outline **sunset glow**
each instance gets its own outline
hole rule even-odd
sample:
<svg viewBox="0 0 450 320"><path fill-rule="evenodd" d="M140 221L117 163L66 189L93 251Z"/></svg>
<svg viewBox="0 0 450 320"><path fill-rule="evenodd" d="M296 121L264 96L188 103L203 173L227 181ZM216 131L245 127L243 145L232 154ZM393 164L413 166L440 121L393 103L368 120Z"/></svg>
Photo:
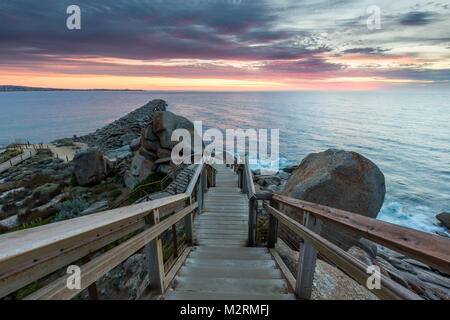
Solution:
<svg viewBox="0 0 450 320"><path fill-rule="evenodd" d="M221 91L272 90L373 90L396 87L448 86L450 70L450 49L448 37L450 9L448 5L419 1L413 4L408 1L379 1L378 5L382 10L380 29L369 30L366 24L368 17L365 12L370 2L341 2L332 6L326 1L284 1L280 2L260 1L197 1L193 3L150 1L131 3L122 0L106 4L78 1L82 18L81 30L68 30L65 25L67 1L60 1L56 4L24 5L23 0L0 3L0 58L0 84L57 88L84 89L98 88L115 89Z"/></svg>

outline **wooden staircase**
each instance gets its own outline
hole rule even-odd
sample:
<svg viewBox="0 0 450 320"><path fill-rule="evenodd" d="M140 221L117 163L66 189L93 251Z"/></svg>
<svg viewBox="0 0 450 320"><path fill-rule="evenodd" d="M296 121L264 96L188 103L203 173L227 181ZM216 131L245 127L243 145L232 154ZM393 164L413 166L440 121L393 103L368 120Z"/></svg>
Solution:
<svg viewBox="0 0 450 320"><path fill-rule="evenodd" d="M80 272L82 279L80 288L69 288L66 283L71 274L65 274L27 296L26 300L49 299L55 300L72 299L87 288L92 299L96 299L96 281L144 247L148 274L141 285L140 298L161 299L247 299L251 300L280 299L310 299L317 254L320 254L366 288L368 276L366 264L322 237L320 227L323 222L330 223L417 260L446 274L450 274L450 239L399 226L345 211L288 197L256 190L247 157L243 164L234 159L233 170L224 166L213 166L206 163L198 164L184 193L71 219L0 235L0 299L81 260ZM279 223L303 239L295 277L287 268L275 248ZM185 247L179 251L174 249L174 264L165 268L161 235L168 229L173 229L177 223L184 223ZM421 300L420 296L381 273L381 288L370 291L382 299ZM261 203L269 214L267 238L267 248L256 248L257 205ZM285 206L303 214L303 223L296 221L283 212ZM132 237L105 252L102 248L128 235ZM174 237L174 248L178 240Z"/></svg>
<svg viewBox="0 0 450 320"><path fill-rule="evenodd" d="M195 246L177 276L172 286L167 292L165 298L169 300L262 300L295 299L287 283L283 278L272 257L266 248L253 248L247 247L248 235L248 199L238 186L238 177L231 169L224 165L217 166L216 181L216 187L210 188L205 195L203 212L195 220Z"/></svg>

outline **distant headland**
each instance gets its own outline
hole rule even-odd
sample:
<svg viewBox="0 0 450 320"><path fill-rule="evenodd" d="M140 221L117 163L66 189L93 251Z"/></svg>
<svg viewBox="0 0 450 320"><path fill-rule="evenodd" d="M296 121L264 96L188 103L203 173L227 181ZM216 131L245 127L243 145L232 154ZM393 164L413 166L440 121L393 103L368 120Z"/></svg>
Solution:
<svg viewBox="0 0 450 320"><path fill-rule="evenodd" d="M144 90L123 89L68 89L54 88L32 87L23 86L5 85L0 85L0 92L6 92L27 91L142 91Z"/></svg>

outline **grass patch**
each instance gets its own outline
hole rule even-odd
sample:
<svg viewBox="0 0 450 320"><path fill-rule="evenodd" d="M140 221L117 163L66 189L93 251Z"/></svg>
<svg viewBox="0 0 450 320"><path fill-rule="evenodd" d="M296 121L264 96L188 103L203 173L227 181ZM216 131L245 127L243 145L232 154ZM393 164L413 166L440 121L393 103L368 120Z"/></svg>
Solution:
<svg viewBox="0 0 450 320"><path fill-rule="evenodd" d="M107 245L101 249L101 252L104 253L110 250L124 242L130 239L136 235L143 231L143 229L140 229L128 234L121 238Z"/></svg>
<svg viewBox="0 0 450 320"><path fill-rule="evenodd" d="M160 172L156 172L151 174L145 179L137 184L131 193L128 199L129 206L139 199L147 194L155 193L162 190L169 185L173 181L170 177L161 187L160 183L154 183L162 180L162 179L166 177L166 174Z"/></svg>
<svg viewBox="0 0 450 320"><path fill-rule="evenodd" d="M42 284L36 282L34 283L33 283L24 288L20 289L15 296L15 299L20 300L21 300L27 296L40 289L41 287L42 289Z"/></svg>
<svg viewBox="0 0 450 320"><path fill-rule="evenodd" d="M48 224L54 221L57 216L57 214L55 214L53 215L43 219L42 218L38 218L35 220L31 222L22 224L22 225L9 229L8 232L12 232L16 231L23 230L40 226Z"/></svg>
<svg viewBox="0 0 450 320"><path fill-rule="evenodd" d="M19 155L20 155L21 152L18 150L13 150L9 149L0 154L0 163L2 163L6 162L11 159Z"/></svg>
<svg viewBox="0 0 450 320"><path fill-rule="evenodd" d="M77 187L79 185L75 174L73 171L71 175L70 185L73 187Z"/></svg>
<svg viewBox="0 0 450 320"><path fill-rule="evenodd" d="M122 196L122 190L117 189L112 191L107 195L111 198L115 198L114 199L120 196L121 194Z"/></svg>
<svg viewBox="0 0 450 320"><path fill-rule="evenodd" d="M110 192L116 189L117 187L112 183L105 183L103 184L99 184L91 188L92 193L96 195L99 195L106 192Z"/></svg>

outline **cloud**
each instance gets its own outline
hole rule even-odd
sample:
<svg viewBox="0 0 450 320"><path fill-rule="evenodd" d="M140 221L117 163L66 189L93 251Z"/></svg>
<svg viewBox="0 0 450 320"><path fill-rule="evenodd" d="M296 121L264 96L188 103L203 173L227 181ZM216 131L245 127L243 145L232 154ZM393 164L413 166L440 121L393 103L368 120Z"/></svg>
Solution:
<svg viewBox="0 0 450 320"><path fill-rule="evenodd" d="M399 22L401 25L412 26L416 26L427 25L432 23L436 20L434 19L437 15L438 14L431 12L410 12L408 13L403 15L399 18Z"/></svg>
<svg viewBox="0 0 450 320"><path fill-rule="evenodd" d="M393 69L385 76L436 79L450 78L448 72L432 72L420 70L414 60L433 53L433 59L442 63L437 68L441 68L449 58L448 34L440 27L450 15L442 5L437 9L432 5L415 6L411 10L409 0L379 0L382 11L382 29L370 33L366 26L366 5L357 0L275 0L119 0L109 1L77 0L76 4L81 7L82 29L74 31L66 29L66 8L75 2L71 0L48 1L15 0L0 2L0 64L4 72L51 72L69 75L84 74L130 76L222 77L228 79L267 77L271 78L308 76L320 78L363 73L379 74L381 66ZM403 71L395 69L399 64L378 63L383 59L398 55L406 61ZM401 26L424 26L426 31L419 34L415 28L401 28ZM391 4L389 12L382 9Z"/></svg>
<svg viewBox="0 0 450 320"><path fill-rule="evenodd" d="M365 47L363 48L355 48L347 49L343 51L343 54L354 54L373 55L381 55L385 52L389 50L388 49L384 49L379 47L375 48L369 47Z"/></svg>

